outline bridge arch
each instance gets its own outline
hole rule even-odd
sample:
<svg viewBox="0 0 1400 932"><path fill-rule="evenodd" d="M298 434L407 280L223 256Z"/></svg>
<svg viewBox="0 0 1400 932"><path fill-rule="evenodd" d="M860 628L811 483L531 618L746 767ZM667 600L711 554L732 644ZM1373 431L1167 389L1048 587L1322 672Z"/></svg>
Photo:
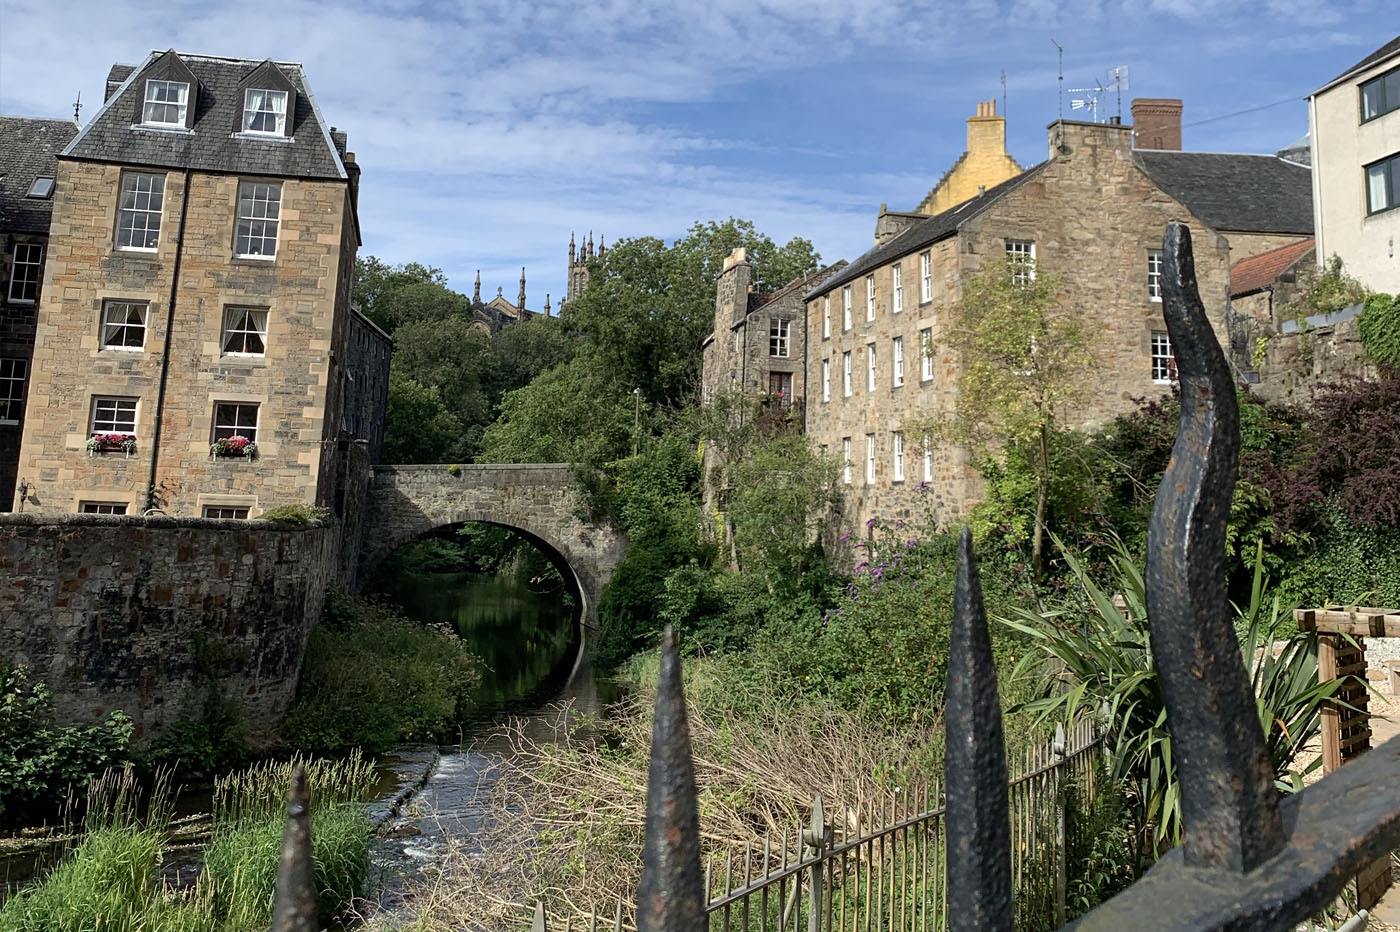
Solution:
<svg viewBox="0 0 1400 932"><path fill-rule="evenodd" d="M511 464L503 465L442 465L374 466L370 483L357 577L361 584L369 579L380 562L394 550L437 528L474 521L515 529L538 544L571 573L582 603L580 617L586 633L596 628L598 601L625 549L625 538L609 526L586 522L577 518L577 486L567 464Z"/></svg>

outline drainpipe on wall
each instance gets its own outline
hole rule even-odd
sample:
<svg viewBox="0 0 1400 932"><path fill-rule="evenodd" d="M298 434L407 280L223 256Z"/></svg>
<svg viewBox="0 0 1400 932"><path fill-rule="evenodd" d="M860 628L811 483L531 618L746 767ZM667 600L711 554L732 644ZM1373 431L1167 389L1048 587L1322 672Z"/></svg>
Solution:
<svg viewBox="0 0 1400 932"><path fill-rule="evenodd" d="M186 221L192 171L187 167L184 173L183 191L179 223L176 233L175 250L172 271L172 279L168 303L165 336L162 351L158 393L152 428L151 451L151 460L144 511L157 510L156 495L156 486L158 455L163 409L167 386L173 327L177 296L184 228Z"/></svg>

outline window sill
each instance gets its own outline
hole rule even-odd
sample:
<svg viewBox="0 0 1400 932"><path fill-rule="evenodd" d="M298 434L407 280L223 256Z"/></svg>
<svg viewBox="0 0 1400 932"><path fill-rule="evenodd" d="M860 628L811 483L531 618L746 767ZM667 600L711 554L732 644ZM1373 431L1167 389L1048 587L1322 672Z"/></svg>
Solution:
<svg viewBox="0 0 1400 932"><path fill-rule="evenodd" d="M1363 126L1385 117L1400 110L1400 107L1389 109L1370 117L1363 117L1359 124Z"/></svg>
<svg viewBox="0 0 1400 932"><path fill-rule="evenodd" d="M898 389L904 387L906 383L901 382L892 385L892 389Z"/></svg>
<svg viewBox="0 0 1400 932"><path fill-rule="evenodd" d="M1152 385L1172 386L1177 384L1177 380L1172 380L1152 379Z"/></svg>
<svg viewBox="0 0 1400 932"><path fill-rule="evenodd" d="M1162 297L1158 296L1154 297L1150 296L1149 299L1150 303L1158 304L1162 303Z"/></svg>
<svg viewBox="0 0 1400 932"><path fill-rule="evenodd" d="M0 419L0 427L15 426L19 425L21 421L14 419Z"/></svg>
<svg viewBox="0 0 1400 932"><path fill-rule="evenodd" d="M102 345L98 351L103 352L134 353L145 353L145 346L137 347Z"/></svg>
<svg viewBox="0 0 1400 932"><path fill-rule="evenodd" d="M1374 211L1368 211L1365 219L1369 219L1373 217L1392 212L1393 211L1400 207L1400 202L1395 203Z"/></svg>
<svg viewBox="0 0 1400 932"><path fill-rule="evenodd" d="M231 264L253 267L269 267L275 265L276 260L276 256L265 257L263 256L246 256L234 255L231 260Z"/></svg>
<svg viewBox="0 0 1400 932"><path fill-rule="evenodd" d="M158 247L151 248L129 247L115 247L111 255L126 258L149 259L156 260L158 253Z"/></svg>
<svg viewBox="0 0 1400 932"><path fill-rule="evenodd" d="M295 137L276 133L262 133L249 131L233 132L230 138L245 140L278 144L291 144L295 142Z"/></svg>
<svg viewBox="0 0 1400 932"><path fill-rule="evenodd" d="M159 124L135 123L130 125L130 129L147 132L192 136L196 135L194 131L180 124Z"/></svg>

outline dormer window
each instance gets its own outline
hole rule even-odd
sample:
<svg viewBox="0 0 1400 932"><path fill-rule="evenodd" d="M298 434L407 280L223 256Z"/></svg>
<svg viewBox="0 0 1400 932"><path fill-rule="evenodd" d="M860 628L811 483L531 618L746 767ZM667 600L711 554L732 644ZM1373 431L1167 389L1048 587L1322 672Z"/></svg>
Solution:
<svg viewBox="0 0 1400 932"><path fill-rule="evenodd" d="M164 80L147 80L142 122L149 125L185 127L186 123L189 88L189 83Z"/></svg>
<svg viewBox="0 0 1400 932"><path fill-rule="evenodd" d="M33 182L26 196L29 198L40 199L46 199L52 196L54 188L54 177L36 177Z"/></svg>
<svg viewBox="0 0 1400 932"><path fill-rule="evenodd" d="M246 89L243 116L243 132L281 136L285 135L286 114L288 95L286 91L263 89Z"/></svg>

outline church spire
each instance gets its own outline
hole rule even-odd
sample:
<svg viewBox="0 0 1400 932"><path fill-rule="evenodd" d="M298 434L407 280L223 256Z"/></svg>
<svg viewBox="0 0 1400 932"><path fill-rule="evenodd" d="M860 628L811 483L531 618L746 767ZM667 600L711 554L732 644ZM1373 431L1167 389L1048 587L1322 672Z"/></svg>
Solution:
<svg viewBox="0 0 1400 932"><path fill-rule="evenodd" d="M571 234L569 246L569 263L571 267L574 264L575 260L575 239L574 234L571 230Z"/></svg>
<svg viewBox="0 0 1400 932"><path fill-rule="evenodd" d="M605 241L604 237L600 233L599 241L598 254L601 258L605 252Z"/></svg>
<svg viewBox="0 0 1400 932"><path fill-rule="evenodd" d="M551 294L547 293L546 298L544 305L544 312L545 316L550 316L551 310L550 299L550 295Z"/></svg>
<svg viewBox="0 0 1400 932"><path fill-rule="evenodd" d="M475 303L480 303L481 277L479 268L476 275L474 290L473 301Z"/></svg>
<svg viewBox="0 0 1400 932"><path fill-rule="evenodd" d="M526 282L525 269L523 266L520 281L520 287L517 307L522 313L525 309L526 303Z"/></svg>

